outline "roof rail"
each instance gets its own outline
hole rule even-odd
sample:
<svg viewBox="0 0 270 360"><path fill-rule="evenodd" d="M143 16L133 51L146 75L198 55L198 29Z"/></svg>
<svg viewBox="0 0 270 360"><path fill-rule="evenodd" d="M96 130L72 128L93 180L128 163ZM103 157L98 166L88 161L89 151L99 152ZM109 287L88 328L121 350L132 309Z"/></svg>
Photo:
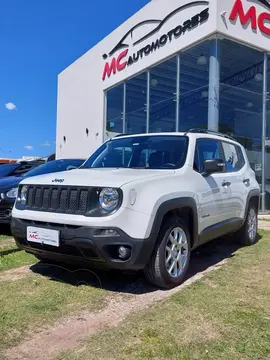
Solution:
<svg viewBox="0 0 270 360"><path fill-rule="evenodd" d="M218 132L206 129L195 128L193 129L188 130L185 134L186 136L189 133L200 133L214 135L229 139L235 141L237 141L234 138L228 135Z"/></svg>

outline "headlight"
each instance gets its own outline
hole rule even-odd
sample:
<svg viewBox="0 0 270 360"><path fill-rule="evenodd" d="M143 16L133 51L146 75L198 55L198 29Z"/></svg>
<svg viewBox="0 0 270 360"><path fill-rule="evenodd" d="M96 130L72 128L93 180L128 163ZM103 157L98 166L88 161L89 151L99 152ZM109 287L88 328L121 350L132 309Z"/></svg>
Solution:
<svg viewBox="0 0 270 360"><path fill-rule="evenodd" d="M10 190L6 193L6 197L14 199L16 199L18 194L18 187L16 188L14 188Z"/></svg>
<svg viewBox="0 0 270 360"><path fill-rule="evenodd" d="M25 205L26 204L27 196L28 187L27 185L23 185L21 188L20 195L20 201L22 205Z"/></svg>
<svg viewBox="0 0 270 360"><path fill-rule="evenodd" d="M100 192L99 199L99 203L103 210L104 209L106 211L112 211L116 209L119 203L119 194L117 190L115 189L109 188L105 188Z"/></svg>

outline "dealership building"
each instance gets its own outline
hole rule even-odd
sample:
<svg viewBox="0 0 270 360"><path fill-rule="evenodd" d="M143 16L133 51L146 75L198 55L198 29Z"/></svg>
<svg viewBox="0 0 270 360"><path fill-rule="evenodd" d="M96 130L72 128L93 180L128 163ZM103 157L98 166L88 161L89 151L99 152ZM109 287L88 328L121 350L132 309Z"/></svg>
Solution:
<svg viewBox="0 0 270 360"><path fill-rule="evenodd" d="M237 139L246 149L251 165L262 188L262 209L270 210L270 105L268 94L270 90L270 23L270 0L211 0L207 1L183 0L153 0L60 74L58 80L57 153L57 158L72 157L87 157L108 138L120 133L176 132L196 128L210 129L228 134Z"/></svg>

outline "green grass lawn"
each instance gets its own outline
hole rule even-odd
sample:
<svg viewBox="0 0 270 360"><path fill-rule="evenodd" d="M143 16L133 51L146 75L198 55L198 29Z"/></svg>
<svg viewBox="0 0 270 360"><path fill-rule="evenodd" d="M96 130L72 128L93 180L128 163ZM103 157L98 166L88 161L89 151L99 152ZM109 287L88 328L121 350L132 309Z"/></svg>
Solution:
<svg viewBox="0 0 270 360"><path fill-rule="evenodd" d="M16 345L29 331L33 332L38 331L47 325L52 324L65 315L76 313L80 314L84 311L92 311L103 306L103 302L105 291L94 287L86 286L74 286L64 282L54 281L48 277L31 273L29 270L29 274L25 274L22 279L12 280L12 275L4 282L0 275L0 335L0 359L1 357L1 351L9 347Z"/></svg>
<svg viewBox="0 0 270 360"><path fill-rule="evenodd" d="M0 341L0 351L8 347L15 345L27 332L43 326L52 323L63 315L71 314L75 311L93 310L102 305L102 299L105 292L90 286L81 286L77 287L66 283L53 281L49 277L33 274L29 269L29 273L25 273L16 280L16 274L2 272L5 270L14 269L17 273L23 265L28 265L37 263L38 261L34 256L18 249L15 244L8 243L5 247L3 243L6 239L1 239L3 246L0 246Z"/></svg>
<svg viewBox="0 0 270 360"><path fill-rule="evenodd" d="M268 218L260 218L260 221L270 222L270 219Z"/></svg>
<svg viewBox="0 0 270 360"><path fill-rule="evenodd" d="M41 328L46 325L54 323L58 319L65 315L72 314L77 311L80 313L84 311L91 311L102 306L105 291L91 286L74 286L70 284L53 280L49 277L34 273L30 270L21 272L20 268L24 265L36 264L38 261L34 256L18 249L15 244L10 245L10 243L5 246L0 247L0 351L14 345L21 340L28 331L34 331ZM10 273L3 270L12 270ZM57 269L55 274L57 278Z"/></svg>
<svg viewBox="0 0 270 360"><path fill-rule="evenodd" d="M0 241L4 239L6 239L10 236L6 235L1 235L0 233Z"/></svg>
<svg viewBox="0 0 270 360"><path fill-rule="evenodd" d="M215 360L219 359L230 360L263 360L270 359L270 232L261 232L263 238L256 246L239 249L235 254L224 266L165 301L154 306L150 309L129 317L121 326L103 332L88 340L84 351L68 351L59 355L57 360L75 360L108 359L127 360L144 359Z"/></svg>
<svg viewBox="0 0 270 360"><path fill-rule="evenodd" d="M14 268L20 267L25 265L29 265L37 262L37 260L33 255L29 254L28 255L25 251L21 251L14 245L10 246L6 246L2 248L0 248L0 273L4 270L8 270Z"/></svg>
<svg viewBox="0 0 270 360"><path fill-rule="evenodd" d="M19 267L37 262L36 258L32 255L28 254L24 251L19 250L16 245L13 239L11 238L2 238L4 239L0 239L0 273L2 272L1 271Z"/></svg>

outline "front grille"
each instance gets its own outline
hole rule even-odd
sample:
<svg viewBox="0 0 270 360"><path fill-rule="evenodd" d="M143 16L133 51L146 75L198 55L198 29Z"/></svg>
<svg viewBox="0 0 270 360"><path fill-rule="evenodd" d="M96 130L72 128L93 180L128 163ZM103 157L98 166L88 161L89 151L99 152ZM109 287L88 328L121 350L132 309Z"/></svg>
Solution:
<svg viewBox="0 0 270 360"><path fill-rule="evenodd" d="M57 227L57 229L70 229L75 230L80 228L80 226L72 225L65 224L53 223L46 222L46 225L45 225L45 223L41 221L37 221L31 220L20 219L20 221L28 226L31 226L44 227L44 225L46 226L52 227L52 228Z"/></svg>
<svg viewBox="0 0 270 360"><path fill-rule="evenodd" d="M28 189L26 207L27 210L43 211L76 214L84 214L88 212L93 208L94 204L97 200L97 194L95 190L90 188L57 187L53 186L34 186L30 185Z"/></svg>

